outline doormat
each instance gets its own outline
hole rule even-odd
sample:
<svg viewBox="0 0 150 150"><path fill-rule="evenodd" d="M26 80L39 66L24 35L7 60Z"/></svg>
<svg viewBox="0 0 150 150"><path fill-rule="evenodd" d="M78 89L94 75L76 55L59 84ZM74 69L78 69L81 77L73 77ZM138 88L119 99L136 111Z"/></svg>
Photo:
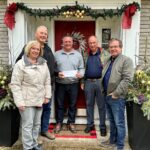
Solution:
<svg viewBox="0 0 150 150"><path fill-rule="evenodd" d="M57 138L83 138L92 139L96 139L97 137L95 128L94 130L93 130L89 133L85 133L84 130L86 126L86 125L77 124L75 125L76 127L77 133L72 133L71 131L67 130L67 125L65 124L63 124L62 130L59 132L61 133L55 134L56 139ZM55 124L50 124L49 128L49 132L54 132Z"/></svg>

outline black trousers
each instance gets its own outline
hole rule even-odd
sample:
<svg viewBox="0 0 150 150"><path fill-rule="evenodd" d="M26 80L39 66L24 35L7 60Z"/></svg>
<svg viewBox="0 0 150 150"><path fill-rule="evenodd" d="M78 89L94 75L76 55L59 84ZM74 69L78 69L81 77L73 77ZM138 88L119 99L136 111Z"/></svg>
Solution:
<svg viewBox="0 0 150 150"><path fill-rule="evenodd" d="M67 124L74 123L75 123L76 107L77 98L78 94L79 84L77 83L70 84L66 84L56 83L55 97L56 99L56 121L57 123L61 123L61 124L63 123L64 115L64 104L66 93L69 100L68 117L68 119Z"/></svg>

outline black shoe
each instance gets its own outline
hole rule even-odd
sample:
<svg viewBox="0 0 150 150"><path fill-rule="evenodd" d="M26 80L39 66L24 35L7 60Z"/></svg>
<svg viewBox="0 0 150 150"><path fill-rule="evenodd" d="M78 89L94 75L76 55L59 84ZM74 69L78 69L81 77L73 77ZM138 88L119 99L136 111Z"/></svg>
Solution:
<svg viewBox="0 0 150 150"><path fill-rule="evenodd" d="M100 129L100 132L101 136L106 136L107 134L106 129Z"/></svg>
<svg viewBox="0 0 150 150"><path fill-rule="evenodd" d="M89 133L90 131L94 130L94 126L90 127L87 126L84 131L85 133Z"/></svg>
<svg viewBox="0 0 150 150"><path fill-rule="evenodd" d="M73 133L77 133L77 131L74 124L68 124L67 127L67 129L71 131Z"/></svg>

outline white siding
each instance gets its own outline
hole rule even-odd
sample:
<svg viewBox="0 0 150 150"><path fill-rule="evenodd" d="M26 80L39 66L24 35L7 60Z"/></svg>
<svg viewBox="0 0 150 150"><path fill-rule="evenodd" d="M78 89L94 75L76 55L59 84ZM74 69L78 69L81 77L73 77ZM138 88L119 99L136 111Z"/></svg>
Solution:
<svg viewBox="0 0 150 150"><path fill-rule="evenodd" d="M22 50L23 47L26 42L26 27L24 14L20 11L18 11L15 16L16 23L15 24L15 28L13 30L9 30L9 45L11 52L12 64L14 64L16 59Z"/></svg>
<svg viewBox="0 0 150 150"><path fill-rule="evenodd" d="M146 46L147 48L147 53L146 51L148 62L149 64L150 62L150 0L142 0L142 4L141 17L141 23L140 30L141 28L140 35L140 49L139 53L140 57L142 57L143 58L145 54ZM147 45L146 42L146 37L147 39ZM141 64L141 61L140 62Z"/></svg>

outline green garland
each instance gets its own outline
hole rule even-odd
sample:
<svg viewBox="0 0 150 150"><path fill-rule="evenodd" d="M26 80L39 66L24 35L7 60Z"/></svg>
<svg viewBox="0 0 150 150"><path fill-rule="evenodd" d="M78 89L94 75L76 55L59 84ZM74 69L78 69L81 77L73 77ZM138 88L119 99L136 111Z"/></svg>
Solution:
<svg viewBox="0 0 150 150"><path fill-rule="evenodd" d="M96 10L92 10L90 7L83 5L82 6L80 5L76 2L76 5L72 6L62 6L61 8L57 7L56 9L49 10L51 9L35 9L29 8L23 3L16 3L18 8L19 9L26 12L27 13L32 16L39 17L49 17L50 19L54 17L57 17L65 15L67 17L69 17L69 13L71 12L71 15L74 16L78 17L79 18L83 18L83 16L89 16L95 19L102 17L104 19L106 19L108 17L112 18L114 16L121 16L127 7L134 4L135 6L136 4L137 9L140 10L140 5L136 2L131 3L127 5L127 4L122 5L122 7L121 8L111 9ZM72 15L72 12L75 12L78 11L78 14L74 14ZM81 12L82 10L82 14ZM78 15L79 13L79 17Z"/></svg>

